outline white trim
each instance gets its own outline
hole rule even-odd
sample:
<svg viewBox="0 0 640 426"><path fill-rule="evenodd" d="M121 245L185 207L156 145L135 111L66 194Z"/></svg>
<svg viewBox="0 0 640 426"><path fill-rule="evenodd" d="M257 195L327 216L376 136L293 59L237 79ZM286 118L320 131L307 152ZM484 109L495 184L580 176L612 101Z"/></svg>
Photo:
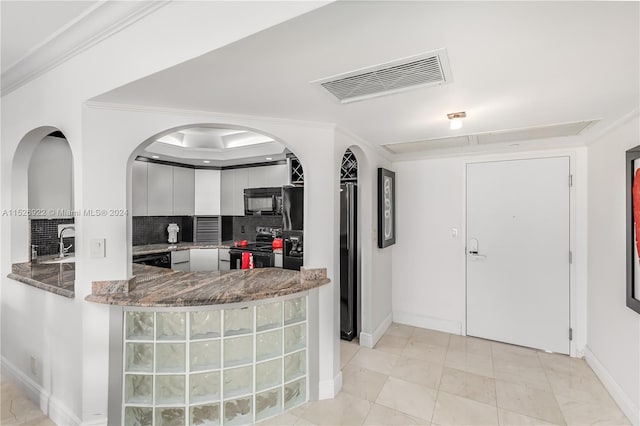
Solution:
<svg viewBox="0 0 640 426"><path fill-rule="evenodd" d="M61 401L46 390L23 372L17 368L2 355L1 362L2 374L10 378L26 393L28 398L37 403L39 402L39 408L55 423L60 425L71 426L106 424L107 420L106 418L95 420L89 423L84 423Z"/></svg>
<svg viewBox="0 0 640 426"><path fill-rule="evenodd" d="M459 321L455 321L420 315L399 311L393 311L393 322L423 328L459 335L462 335L462 325Z"/></svg>
<svg viewBox="0 0 640 426"><path fill-rule="evenodd" d="M584 350L586 361L596 374L607 390L623 412L634 425L640 424L640 407L634 403L619 385L604 366L593 353L587 345Z"/></svg>
<svg viewBox="0 0 640 426"><path fill-rule="evenodd" d="M342 372L340 371L332 380L320 381L319 386L318 400L333 399L339 393L342 388L343 383Z"/></svg>
<svg viewBox="0 0 640 426"><path fill-rule="evenodd" d="M620 117L609 125L605 127L586 141L585 142L585 146L591 145L595 143L603 137L610 133L612 131L623 125L629 121L633 119L640 114L640 108L634 108L634 109Z"/></svg>
<svg viewBox="0 0 640 426"><path fill-rule="evenodd" d="M148 2L113 2L103 1L88 9L40 44L36 46L2 73L2 92L3 96L13 91L44 74L77 55L89 49L98 43L116 34L144 17L169 3L167 0Z"/></svg>
<svg viewBox="0 0 640 426"><path fill-rule="evenodd" d="M384 334L392 323L393 317L391 312L383 321L374 331L372 334L368 333L361 332L359 337L359 341L360 345L369 348L373 348L375 345Z"/></svg>
<svg viewBox="0 0 640 426"><path fill-rule="evenodd" d="M340 134L348 138L352 139L356 142L369 147L375 151L379 155L384 159L390 162L394 161L394 154L385 149L382 145L377 144L370 141L361 137L347 129L343 127L338 125L336 128L336 133Z"/></svg>
<svg viewBox="0 0 640 426"><path fill-rule="evenodd" d="M322 129L335 131L336 127L334 123L299 120L271 117L236 114L194 109L187 109L149 106L141 105L94 101L86 101L83 105L88 108L118 111L123 111L143 113L156 113L187 116L202 116L202 119L217 121L224 123L231 121L237 122L242 121L260 122L264 123L280 125L290 125Z"/></svg>

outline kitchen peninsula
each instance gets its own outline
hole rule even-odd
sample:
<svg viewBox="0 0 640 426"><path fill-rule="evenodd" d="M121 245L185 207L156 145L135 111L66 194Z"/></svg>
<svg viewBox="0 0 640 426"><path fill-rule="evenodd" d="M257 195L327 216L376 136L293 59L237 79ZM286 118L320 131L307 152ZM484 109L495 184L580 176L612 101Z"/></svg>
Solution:
<svg viewBox="0 0 640 426"><path fill-rule="evenodd" d="M324 269L295 271L276 268L227 271L185 272L147 266L131 280L94 282L92 294L85 299L97 303L112 305L112 337L111 350L121 354L110 358L113 384L110 390L109 413L111 418L121 419L121 424L249 424L276 415L307 401L317 379L318 327L317 288L329 282Z"/></svg>

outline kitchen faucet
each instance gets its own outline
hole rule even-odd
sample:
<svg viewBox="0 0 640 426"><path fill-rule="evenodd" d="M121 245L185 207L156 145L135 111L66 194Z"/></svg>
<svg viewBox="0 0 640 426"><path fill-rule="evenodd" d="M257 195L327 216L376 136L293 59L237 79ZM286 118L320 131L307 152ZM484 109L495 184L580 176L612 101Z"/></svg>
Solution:
<svg viewBox="0 0 640 426"><path fill-rule="evenodd" d="M76 228L73 226L69 226L61 229L60 233L59 248L59 258L64 258L70 248L74 246L71 244L67 247L64 246L63 238L64 236L65 231L70 229L73 230Z"/></svg>

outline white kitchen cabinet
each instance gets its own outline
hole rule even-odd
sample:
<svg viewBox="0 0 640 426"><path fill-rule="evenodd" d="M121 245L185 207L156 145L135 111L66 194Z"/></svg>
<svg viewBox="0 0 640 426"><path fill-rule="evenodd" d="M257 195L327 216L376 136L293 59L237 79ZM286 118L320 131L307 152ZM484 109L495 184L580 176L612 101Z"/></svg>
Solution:
<svg viewBox="0 0 640 426"><path fill-rule="evenodd" d="M132 216L146 216L148 213L148 187L147 170L148 162L134 161L132 168Z"/></svg>
<svg viewBox="0 0 640 426"><path fill-rule="evenodd" d="M222 215L240 216L244 216L244 189L248 187L248 178L249 176L248 169L244 168L237 169L230 169L221 171L221 188L220 207Z"/></svg>
<svg viewBox="0 0 640 426"><path fill-rule="evenodd" d="M218 252L218 260L219 270L222 271L226 271L230 270L230 258L229 249L219 249Z"/></svg>
<svg viewBox="0 0 640 426"><path fill-rule="evenodd" d="M195 172L195 215L206 216L215 216L220 215L220 194L221 185L220 170L197 169Z"/></svg>
<svg viewBox="0 0 640 426"><path fill-rule="evenodd" d="M190 250L179 250L171 252L171 269L174 270L188 272L190 271Z"/></svg>
<svg viewBox="0 0 640 426"><path fill-rule="evenodd" d="M194 214L195 200L195 170L190 168L180 167L173 167L173 215L190 216Z"/></svg>
<svg viewBox="0 0 640 426"><path fill-rule="evenodd" d="M234 215L235 210L234 209L235 169L229 170L222 170L220 174L220 214L228 216Z"/></svg>
<svg viewBox="0 0 640 426"><path fill-rule="evenodd" d="M28 207L34 215L29 216L42 218L67 217L72 216L73 200L73 167L72 154L68 143L65 139L53 137L45 137L37 146L30 159L28 170Z"/></svg>
<svg viewBox="0 0 640 426"><path fill-rule="evenodd" d="M169 216L173 214L173 167L162 164L148 163L147 173L148 181L148 216Z"/></svg>
<svg viewBox="0 0 640 426"><path fill-rule="evenodd" d="M276 187L290 184L289 183L288 172L288 168L286 164L280 164L276 165L264 166L247 168L248 174L248 180L249 188Z"/></svg>
<svg viewBox="0 0 640 426"><path fill-rule="evenodd" d="M190 271L194 272L201 271L218 271L218 249L190 249Z"/></svg>

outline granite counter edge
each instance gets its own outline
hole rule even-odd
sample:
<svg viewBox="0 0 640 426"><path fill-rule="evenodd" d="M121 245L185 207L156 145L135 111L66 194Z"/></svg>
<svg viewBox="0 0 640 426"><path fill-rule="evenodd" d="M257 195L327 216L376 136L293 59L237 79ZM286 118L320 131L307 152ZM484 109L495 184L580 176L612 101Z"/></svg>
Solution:
<svg viewBox="0 0 640 426"><path fill-rule="evenodd" d="M65 289L58 286L53 285L38 281L32 278L26 277L15 273L11 273L7 275L7 277L14 280L45 291L71 299L75 298L75 292L70 290Z"/></svg>

